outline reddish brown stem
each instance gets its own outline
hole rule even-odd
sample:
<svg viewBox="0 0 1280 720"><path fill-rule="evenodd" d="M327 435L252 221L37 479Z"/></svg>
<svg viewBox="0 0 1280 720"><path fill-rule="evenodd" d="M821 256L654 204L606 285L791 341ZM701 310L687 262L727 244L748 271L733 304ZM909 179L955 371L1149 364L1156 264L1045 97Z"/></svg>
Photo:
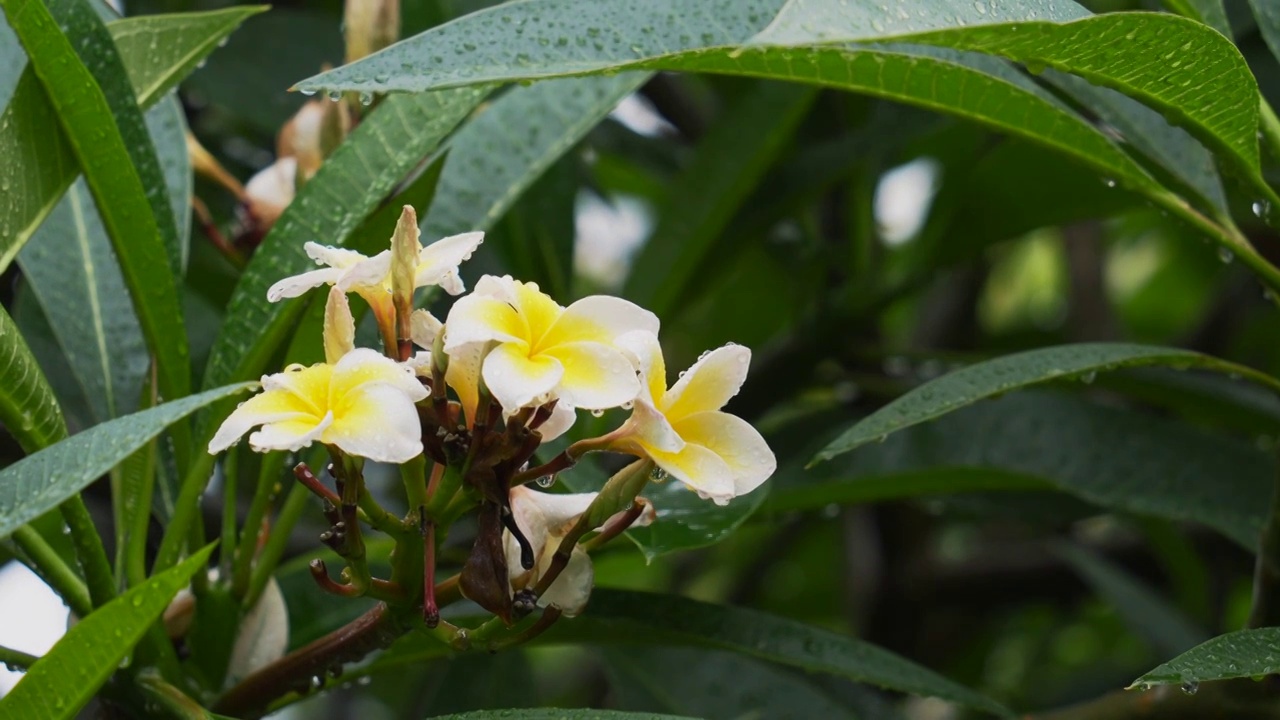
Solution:
<svg viewBox="0 0 1280 720"><path fill-rule="evenodd" d="M637 498L626 512L619 517L605 525L598 535L582 545L588 550L597 548L613 539L632 526L646 510L646 504Z"/></svg>
<svg viewBox="0 0 1280 720"><path fill-rule="evenodd" d="M343 504L341 498L333 491L323 484L305 462L300 462L293 469L296 478L314 494L336 506Z"/></svg>
<svg viewBox="0 0 1280 720"><path fill-rule="evenodd" d="M436 568L435 547L435 521L427 520L424 508L420 508L420 516L422 533L424 560L423 572L424 578L423 621L427 628L433 629L437 627L440 620L439 609L435 596L435 572Z"/></svg>
<svg viewBox="0 0 1280 720"><path fill-rule="evenodd" d="M561 453L542 465L517 473L512 477L511 487L522 485L539 478L565 471L576 464L576 460L566 452Z"/></svg>

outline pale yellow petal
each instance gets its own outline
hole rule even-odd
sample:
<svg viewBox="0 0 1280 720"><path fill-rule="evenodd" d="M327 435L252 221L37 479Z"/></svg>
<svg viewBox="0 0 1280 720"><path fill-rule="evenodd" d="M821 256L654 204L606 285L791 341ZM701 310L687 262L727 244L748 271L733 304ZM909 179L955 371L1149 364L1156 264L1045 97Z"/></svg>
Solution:
<svg viewBox="0 0 1280 720"><path fill-rule="evenodd" d="M335 287L330 290L325 309L323 332L323 340L326 362L330 364L335 363L348 353L354 349L355 325L350 309L346 293Z"/></svg>
<svg viewBox="0 0 1280 720"><path fill-rule="evenodd" d="M631 415L618 432L620 447L626 451L636 454L642 454L654 451L669 452L677 452L684 448L685 442L664 416L645 401L640 400L635 403Z"/></svg>
<svg viewBox="0 0 1280 720"><path fill-rule="evenodd" d="M308 256L319 264L323 264L333 268L344 269L368 258L361 253L347 249L321 245L314 242L306 242L304 246L304 250Z"/></svg>
<svg viewBox="0 0 1280 720"><path fill-rule="evenodd" d="M625 333L636 331L645 331L657 335L659 328L659 319L653 313L623 299L609 296L589 296L574 302L559 315L544 335L538 334L541 339L534 347L545 348L560 344L588 341L609 344Z"/></svg>
<svg viewBox="0 0 1280 720"><path fill-rule="evenodd" d="M540 341L564 311L554 300L540 290L536 283L526 283L515 281L513 285L515 297L515 307L528 328L526 337L530 344L539 347L545 346Z"/></svg>
<svg viewBox="0 0 1280 720"><path fill-rule="evenodd" d="M390 293L390 275L393 258L391 251L386 250L370 258L364 258L344 269L337 283L337 287L345 291L359 291L365 288L378 288Z"/></svg>
<svg viewBox="0 0 1280 720"><path fill-rule="evenodd" d="M668 392L659 407L673 423L684 417L695 413L719 410L738 392L746 378L752 354L748 348L735 344L729 344L703 354L680 378Z"/></svg>
<svg viewBox="0 0 1280 720"><path fill-rule="evenodd" d="M208 444L208 453L216 454L228 448L253 427L267 423L296 420L316 424L322 415L316 413L311 405L303 402L292 393L281 390L268 390L241 403L224 421Z"/></svg>
<svg viewBox="0 0 1280 720"><path fill-rule="evenodd" d="M704 499L710 499L721 505L727 504L736 494L735 483L732 470L724 460L707 448L687 442L683 449L675 453L652 451L648 454L658 467L696 492Z"/></svg>
<svg viewBox="0 0 1280 720"><path fill-rule="evenodd" d="M486 345L482 343L472 343L455 349L449 352L448 364L445 376L446 383L456 393L464 411L467 428L474 426L479 397L479 386L482 362Z"/></svg>
<svg viewBox="0 0 1280 720"><path fill-rule="evenodd" d="M369 383L348 394L336 410L333 424L326 430L321 438L325 443L336 445L346 453L383 463L402 463L422 454L421 427L416 408L406 395L398 389L386 383Z"/></svg>
<svg viewBox="0 0 1280 720"><path fill-rule="evenodd" d="M686 442L707 448L723 459L733 473L735 495L742 495L754 490L773 474L777 466L776 458L760 433L743 419L727 413L712 411L684 417L673 426Z"/></svg>
<svg viewBox="0 0 1280 720"><path fill-rule="evenodd" d="M550 417L537 429L543 442L548 442L559 437L569 430L576 421L576 409L568 403L562 400L555 405Z"/></svg>
<svg viewBox="0 0 1280 720"><path fill-rule="evenodd" d="M384 384L392 387L405 396L407 402L411 404L425 398L429 392L414 375L411 369L369 348L358 348L345 355L334 367L330 389L332 407L340 422L342 418L341 410L348 396L358 392L367 384Z"/></svg>
<svg viewBox="0 0 1280 720"><path fill-rule="evenodd" d="M249 436L249 444L256 452L281 451L297 451L320 439L333 422L333 413L327 413L317 422L315 418L309 416L302 418L285 420L266 424L260 429Z"/></svg>
<svg viewBox="0 0 1280 720"><path fill-rule="evenodd" d="M262 377L264 395L274 392L280 392L290 397L299 409L308 412L317 418L322 417L329 407L329 390L334 366L322 363L307 367L297 365L287 368L284 372Z"/></svg>
<svg viewBox="0 0 1280 720"><path fill-rule="evenodd" d="M640 379L645 391L640 395L656 408L661 402L667 392L665 362L657 336L650 332L641 330L625 333L617 338L613 344L629 357L640 373Z"/></svg>
<svg viewBox="0 0 1280 720"><path fill-rule="evenodd" d="M443 324L428 311L424 309L419 309L412 312L410 317L411 337L413 343L425 349L429 349L433 347L436 336L443 330Z"/></svg>
<svg viewBox="0 0 1280 720"><path fill-rule="evenodd" d="M459 299L451 308L445 323L445 350L451 353L460 346L471 343L492 341L505 342L524 342L528 336L528 327L514 307L500 299L490 296L473 293Z"/></svg>
<svg viewBox="0 0 1280 720"><path fill-rule="evenodd" d="M565 370L557 359L547 356L529 357L527 347L522 343L511 342L500 345L492 350L484 360L482 370L483 379L490 392L506 412L512 413L551 393L560 382Z"/></svg>
<svg viewBox="0 0 1280 720"><path fill-rule="evenodd" d="M581 342L556 345L539 354L537 358L554 358L563 369L563 374L556 389L556 395L576 408L601 409L617 407L634 400L641 390L634 366L622 352L608 345L592 342Z"/></svg>

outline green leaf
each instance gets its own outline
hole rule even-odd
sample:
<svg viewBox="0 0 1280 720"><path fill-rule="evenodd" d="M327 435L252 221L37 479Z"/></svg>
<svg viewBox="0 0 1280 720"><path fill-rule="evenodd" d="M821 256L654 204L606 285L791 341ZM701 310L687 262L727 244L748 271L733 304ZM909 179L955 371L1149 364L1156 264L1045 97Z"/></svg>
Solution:
<svg viewBox="0 0 1280 720"><path fill-rule="evenodd" d="M165 429L201 407L249 388L251 384L244 383L215 389L163 404L147 410L100 424L26 457L0 471L0 538L6 537L16 529L78 492L114 467Z"/></svg>
<svg viewBox="0 0 1280 720"><path fill-rule="evenodd" d="M337 246L351 242L352 235L404 177L484 98L487 88L391 97L376 109L325 162L317 173L306 183L256 251L234 291L227 308L226 319L211 352L204 378L205 388L262 374L270 357L287 337L293 322L305 307L305 298L277 303L267 302L266 291L275 281L314 268L314 262L306 255L302 244L310 239Z"/></svg>
<svg viewBox="0 0 1280 720"><path fill-rule="evenodd" d="M13 302L9 307L12 319L30 348L32 355L48 380L71 434L95 423L94 418L88 402L48 321L33 294L25 283L17 288Z"/></svg>
<svg viewBox="0 0 1280 720"><path fill-rule="evenodd" d="M136 92L138 106L148 107L179 83L246 20L269 9L267 5L249 5L204 12L176 13L128 18L111 23L107 26L123 61L130 81Z"/></svg>
<svg viewBox="0 0 1280 720"><path fill-rule="evenodd" d="M1223 0L1165 0L1165 5L1180 14L1197 19L1216 30L1229 39L1233 36L1224 6Z"/></svg>
<svg viewBox="0 0 1280 720"><path fill-rule="evenodd" d="M156 359L160 389L166 398L184 397L191 387L185 332L171 265L177 262L176 231L161 179L152 186L157 190L150 198L138 171L159 173L152 147L126 79L120 74L108 88L101 88L43 4L29 0L5 0L0 4L25 47L82 167L117 256L149 346ZM70 1L63 10L78 36L93 39L84 48L102 65L101 78L110 79L113 66L120 65L112 44L93 38L100 21L87 6ZM129 152L134 147L144 157L149 149L152 167L134 168L139 158ZM166 257L166 243L172 238L172 258ZM104 120L115 116L123 127ZM128 97L120 98L121 91L129 91ZM122 109L126 100L131 113ZM159 202L158 213L152 200Z"/></svg>
<svg viewBox="0 0 1280 720"><path fill-rule="evenodd" d="M1237 631L1216 637L1159 666L1135 680L1130 687L1146 687L1165 684L1196 684L1207 681L1270 675L1280 672L1280 628L1272 627Z"/></svg>
<svg viewBox="0 0 1280 720"><path fill-rule="evenodd" d="M13 320L0 306L0 369L6 380L0 388L0 422L26 452L30 453L57 441L66 435L66 426L60 407L48 382Z"/></svg>
<svg viewBox="0 0 1280 720"><path fill-rule="evenodd" d="M1179 420L1096 404L1059 393L1023 392L963 409L930 423L915 426L806 472L799 468L802 454L779 470L773 482L779 506L821 507L830 502L891 499L894 479L900 479L902 498L925 492L1031 491L1037 478L1066 493L1112 511L1197 522L1213 528L1250 550L1255 546L1264 523L1275 470L1274 461L1250 443L1197 428ZM915 477L938 473L942 478Z"/></svg>
<svg viewBox="0 0 1280 720"><path fill-rule="evenodd" d="M1257 138L1256 83L1236 47L1219 33L1195 21L1165 14L1119 13L1090 17L1075 3L1055 2L1036 4L957 3L923 0L900 3L897 12L834 0L708 4L694 11L673 2L628 3L623 0L593 3L589 12L566 0L545 0L479 12L422 34L358 62L329 71L297 84L303 90L414 91L482 82L520 80L631 69L687 70L686 61L701 56L729 56L746 45L765 46L779 73L791 61L807 62L818 50L812 45L901 40L1001 55L1035 67L1051 67L1121 91L1166 112L1257 175L1260 171ZM1152 57L1176 62L1151 62Z"/></svg>
<svg viewBox="0 0 1280 720"><path fill-rule="evenodd" d="M669 553L713 545L728 537L762 505L769 493L768 484L744 496L735 497L725 507L704 500L676 480L661 483L650 482L640 494L654 504L658 519L648 526L631 528L625 532L649 561ZM610 476L589 456L573 468L557 475L557 480L572 492L597 492L604 486Z"/></svg>
<svg viewBox="0 0 1280 720"><path fill-rule="evenodd" d="M120 667L120 663L161 615L179 590L187 585L193 575L204 570L214 545L209 545L169 570L130 590L79 621L49 652L37 661L7 695L0 699L0 715L15 720L61 720L74 718L108 678Z"/></svg>
<svg viewBox="0 0 1280 720"><path fill-rule="evenodd" d="M1029 492L1055 489L1053 484L1037 476L991 467L957 467L942 466L916 470L889 471L850 478L840 476L829 481L787 485L773 490L763 509L770 512L822 509L832 504L852 505L948 494L1000 492Z"/></svg>
<svg viewBox="0 0 1280 720"><path fill-rule="evenodd" d="M1236 374L1274 389L1280 388L1279 382L1255 370L1195 352L1176 349L1117 343L1086 343L1045 348L1009 355L973 365L934 380L912 390L854 425L816 455L813 462L824 461L874 440L882 440L893 432L933 419L975 402L1014 390L1046 382L1079 379L1091 380L1098 373L1133 367L1169 366L1178 369L1203 369L1226 374Z"/></svg>
<svg viewBox="0 0 1280 720"><path fill-rule="evenodd" d="M150 365L150 357L112 248L85 182L81 178L68 191L19 256L18 262L81 386L98 422L135 411L144 378Z"/></svg>
<svg viewBox="0 0 1280 720"><path fill-rule="evenodd" d="M143 380L150 365L150 357L112 247L83 178L72 186L17 258L28 284L39 300L54 333L99 422L135 411ZM180 242L185 256L189 226L191 175L185 140L185 124L177 98L171 98L148 111L146 118L164 165L171 206L181 232Z"/></svg>
<svg viewBox="0 0 1280 720"><path fill-rule="evenodd" d="M7 267L79 172L79 166L72 148L58 126L56 113L33 70L28 66L16 81L16 86L0 118L0 271ZM198 33L185 14L174 14L117 21L107 25L109 31L128 30L140 22L154 33L155 46L174 56L189 71L235 28L220 21L212 22L215 16L242 14L238 9L204 14L210 18L207 37ZM125 47L121 54L130 79L161 91L181 79L182 73L150 62L155 55L148 44ZM0 47L6 46L6 38L12 31L0 17ZM138 98L143 108L160 99L158 95ZM26 61L15 38L10 38L17 53L15 58ZM135 42L141 42L142 36L131 32ZM15 63L14 68L21 68L23 63Z"/></svg>
<svg viewBox="0 0 1280 720"><path fill-rule="evenodd" d="M1219 212L1227 213L1227 202L1212 154L1183 129L1172 125L1157 112L1116 91L1094 85L1078 77L1055 71L1046 71L1043 77L1121 133L1133 147L1162 166L1206 203Z"/></svg>
<svg viewBox="0 0 1280 720"><path fill-rule="evenodd" d="M1264 40L1275 56L1280 60L1280 6L1268 0L1250 0L1250 4Z"/></svg>
<svg viewBox="0 0 1280 720"><path fill-rule="evenodd" d="M511 89L495 100L486 110L464 126L448 141L449 159L441 177L437 200L421 224L425 240L473 230L487 230L551 164L567 152L624 97L637 89L649 76L645 73L626 73L611 77L562 80Z"/></svg>
<svg viewBox="0 0 1280 720"><path fill-rule="evenodd" d="M636 256L627 279L624 295L664 318L672 312L698 274L698 265L707 260L713 245L766 170L779 155L818 95L813 88L764 82L744 93L700 142L688 168L674 180L651 237ZM743 138L753 139L744 145Z"/></svg>
<svg viewBox="0 0 1280 720"><path fill-rule="evenodd" d="M624 647L606 649L604 653L612 692L616 695L620 708L628 710L664 711L713 720L733 720L746 717L777 718L823 718L853 720L856 716L803 677L752 659L726 652L673 648Z"/></svg>
<svg viewBox="0 0 1280 720"><path fill-rule="evenodd" d="M1114 563L1082 547L1066 543L1053 545L1053 551L1070 565L1093 590L1113 607L1129 627L1141 637L1162 657L1176 655L1204 641L1208 635L1193 623L1167 599Z"/></svg>
<svg viewBox="0 0 1280 720"><path fill-rule="evenodd" d="M459 715L435 715L433 720L512 720L517 718L521 720L686 720L677 715L655 715L650 712L623 712L615 710L557 710L557 708L530 708L530 710L478 710L474 712L463 712Z"/></svg>
<svg viewBox="0 0 1280 720"><path fill-rule="evenodd" d="M1012 717L1010 712L996 702L912 662L873 645L792 620L753 610L705 603L677 596L596 588L584 615L558 623L543 636L548 643L686 646L717 648L813 672L824 672L902 692L944 699L1005 717ZM383 667L416 662L442 653L439 644L425 645L419 637L410 636L396 644L367 669L372 673Z"/></svg>

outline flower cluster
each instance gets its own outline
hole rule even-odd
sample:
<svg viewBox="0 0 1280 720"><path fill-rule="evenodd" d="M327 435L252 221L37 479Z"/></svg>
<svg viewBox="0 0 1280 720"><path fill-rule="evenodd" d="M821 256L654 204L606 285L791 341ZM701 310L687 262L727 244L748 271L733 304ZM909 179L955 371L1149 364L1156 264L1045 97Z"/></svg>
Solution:
<svg viewBox="0 0 1280 720"><path fill-rule="evenodd" d="M406 205L388 250L369 258L354 251L307 243L306 253L322 267L278 282L267 293L271 302L296 297L315 287L331 285L324 320L325 362L262 377L262 392L232 411L208 446L211 454L223 451L247 433L251 449L295 451L319 442L329 451L337 491L327 489L304 467L297 474L324 498L335 529L326 539L343 557L356 558L361 521L404 539L415 532L427 539L424 588L411 589L403 576L379 582L356 566L343 573L348 585L336 585L343 594L371 594L421 605L430 625L435 622L433 534L478 506L479 536L459 579L462 592L509 623L541 606L571 616L584 608L592 581L590 563L579 541L593 532L591 546L656 517L653 506L638 495L649 480L668 475L719 505L756 488L773 473L777 462L760 434L745 421L721 410L746 380L751 351L733 343L706 353L670 387L658 338L660 320L652 313L618 297L589 296L562 307L535 284L489 275L480 278L472 292L455 301L443 322L414 305L415 289L435 286L454 296L466 291L457 269L482 243L482 233L464 233L421 246L414 210ZM635 456L636 461L611 479L599 493L553 494L524 487L529 481L571 468L585 452L607 451ZM362 461L401 464L411 511L402 521L389 523L362 485ZM630 417L611 433L578 441L544 464L529 468L540 445L571 430L579 410L598 412L618 407L630 409ZM355 347L355 324L348 298L352 292L368 305L382 337L383 351Z"/></svg>

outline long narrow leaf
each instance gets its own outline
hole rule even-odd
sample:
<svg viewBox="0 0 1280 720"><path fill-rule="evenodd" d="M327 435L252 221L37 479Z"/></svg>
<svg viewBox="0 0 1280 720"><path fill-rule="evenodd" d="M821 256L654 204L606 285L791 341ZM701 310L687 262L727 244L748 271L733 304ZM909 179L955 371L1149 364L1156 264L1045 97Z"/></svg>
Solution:
<svg viewBox="0 0 1280 720"><path fill-rule="evenodd" d="M1183 369L1194 368L1239 375L1274 389L1280 389L1280 382L1252 369L1195 352L1169 348L1124 344L1087 343L1039 349L1006 356L974 365L944 376L915 389L859 422L817 454L813 462L826 460L902 429L924 422L983 399L1040 383L1083 378L1090 379L1099 372L1106 372L1124 368L1162 366Z"/></svg>
<svg viewBox="0 0 1280 720"><path fill-rule="evenodd" d="M0 118L0 271L10 263L79 172L79 164L65 134L59 129L55 111L31 66L22 72ZM137 103L145 109L159 100L161 96L199 63L247 17L262 10L256 6L189 15L177 14L122 20L108 24L109 31L120 40L120 51L125 69L136 90ZM0 45L4 45L11 30L1 17ZM25 60L18 42L4 49L17 49L16 57ZM160 58L171 58L170 65L159 62Z"/></svg>
<svg viewBox="0 0 1280 720"><path fill-rule="evenodd" d="M7 536L16 529L79 491L118 464L169 426L202 407L251 387L248 383L214 389L98 425L24 458L0 471L0 538Z"/></svg>
<svg viewBox="0 0 1280 720"><path fill-rule="evenodd" d="M103 606L72 627L50 652L37 661L11 691L0 700L0 716L14 720L64 720L75 717L109 677L162 613L179 590L187 585L193 575L203 570L213 549L212 544L195 553L179 565L152 578Z"/></svg>
<svg viewBox="0 0 1280 720"><path fill-rule="evenodd" d="M120 130L110 120L115 109L43 3L31 0L4 0L1 5L24 46L35 70L45 88L84 172L122 269L149 346L156 359L162 393L169 398L183 397L190 391L190 373L185 330L171 266L153 208ZM161 190L161 215L173 229L172 213ZM81 11L76 22L88 22Z"/></svg>
<svg viewBox="0 0 1280 720"><path fill-rule="evenodd" d="M55 442L66 435L66 426L59 404L40 366L33 356L30 349L7 312L0 308L0 373L6 380L0 384L0 422L26 452L32 452Z"/></svg>

